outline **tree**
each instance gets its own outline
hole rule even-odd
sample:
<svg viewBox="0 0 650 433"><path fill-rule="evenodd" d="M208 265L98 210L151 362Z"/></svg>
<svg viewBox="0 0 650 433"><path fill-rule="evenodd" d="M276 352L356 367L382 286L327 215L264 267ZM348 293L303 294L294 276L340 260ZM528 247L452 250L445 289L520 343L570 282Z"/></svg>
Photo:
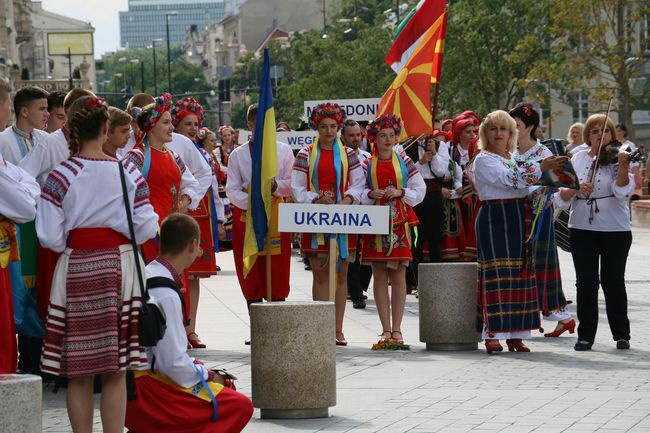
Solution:
<svg viewBox="0 0 650 433"><path fill-rule="evenodd" d="M552 35L555 41L551 48L552 62L537 62L531 74L534 79L552 84L569 103L573 102L579 92L591 99L591 111L601 110L610 97L614 97L620 120L629 125L632 123L632 107L647 104L650 97L650 85L640 90L639 95L633 95L630 89L630 80L641 76L645 52L650 42L647 31L641 32L642 20L646 20L650 11L650 6L646 0L555 0L552 18Z"/></svg>
<svg viewBox="0 0 650 433"><path fill-rule="evenodd" d="M529 74L536 61L547 59L550 42L549 26L552 0L457 0L450 2L448 24L444 52L439 104L442 112L451 116L466 109L473 109L480 113L486 113L498 108L506 109L523 98L525 85L529 79Z"/></svg>

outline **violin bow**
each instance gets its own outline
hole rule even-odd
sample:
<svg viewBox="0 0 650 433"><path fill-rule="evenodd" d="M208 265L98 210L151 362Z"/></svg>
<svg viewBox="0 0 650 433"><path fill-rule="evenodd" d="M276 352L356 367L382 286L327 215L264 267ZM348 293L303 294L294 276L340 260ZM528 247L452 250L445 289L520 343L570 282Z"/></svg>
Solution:
<svg viewBox="0 0 650 433"><path fill-rule="evenodd" d="M403 148L403 151L405 151L412 145L420 140L425 134L420 134L419 136L415 137L410 137L403 143L407 143L406 145L402 144Z"/></svg>
<svg viewBox="0 0 650 433"><path fill-rule="evenodd" d="M607 110L600 141L598 149L593 166L592 172L590 178L590 184L594 185L593 184L599 164L600 154L603 144L605 133L606 128L607 130L607 125L609 118L613 101L613 96L609 101ZM610 132L614 135L614 130Z"/></svg>

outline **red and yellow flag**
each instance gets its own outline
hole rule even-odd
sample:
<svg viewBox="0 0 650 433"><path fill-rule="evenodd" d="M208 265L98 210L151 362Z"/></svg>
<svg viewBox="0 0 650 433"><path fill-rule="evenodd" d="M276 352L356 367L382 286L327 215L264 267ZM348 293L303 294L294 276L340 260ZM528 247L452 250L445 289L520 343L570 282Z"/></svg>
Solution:
<svg viewBox="0 0 650 433"><path fill-rule="evenodd" d="M433 129L431 109L430 87L431 83L437 83L441 71L447 12L445 10L422 36L419 40L415 49L388 89L383 96L379 106L378 115L386 113L392 113L402 118L403 124L402 132L400 139L421 134L431 134Z"/></svg>

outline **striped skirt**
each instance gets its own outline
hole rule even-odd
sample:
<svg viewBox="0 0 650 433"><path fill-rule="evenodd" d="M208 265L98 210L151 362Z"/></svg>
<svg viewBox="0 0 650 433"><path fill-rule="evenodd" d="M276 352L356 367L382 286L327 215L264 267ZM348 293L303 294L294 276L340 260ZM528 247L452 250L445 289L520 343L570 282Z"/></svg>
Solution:
<svg viewBox="0 0 650 433"><path fill-rule="evenodd" d="M539 298L539 304L541 312L548 317L551 313L566 309L567 304L565 296L563 292L561 278L553 221L553 208L552 206L546 210L543 220L538 220L538 224L541 224L539 236L534 248L536 280Z"/></svg>
<svg viewBox="0 0 650 433"><path fill-rule="evenodd" d="M476 231L478 259L478 281L477 300L478 304L477 331L481 332L485 329L489 335L493 333L526 331L540 328L540 319L537 292L531 254L525 243L528 234L526 220L527 207L524 200L514 199L510 200L492 200L483 202L476 219Z"/></svg>
<svg viewBox="0 0 650 433"><path fill-rule="evenodd" d="M88 250L75 250L67 248L58 261L53 279L41 364L43 372L70 378L114 372L146 365L146 357L143 350L139 345L138 330L138 320L141 304L140 290L136 275L134 254L131 245L121 245L116 247Z"/></svg>

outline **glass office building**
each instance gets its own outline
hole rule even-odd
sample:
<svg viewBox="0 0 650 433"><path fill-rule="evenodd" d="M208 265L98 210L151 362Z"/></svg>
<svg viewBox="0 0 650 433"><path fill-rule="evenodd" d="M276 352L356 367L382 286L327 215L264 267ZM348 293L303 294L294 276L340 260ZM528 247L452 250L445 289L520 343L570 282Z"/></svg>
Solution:
<svg viewBox="0 0 650 433"><path fill-rule="evenodd" d="M208 24L221 21L224 16L224 0L128 0L128 11L119 11L120 27L120 39L122 48L142 48L151 45L152 39L161 38L166 41L166 14L170 12L176 12L179 14L169 17L170 43L175 44L183 44L186 39L186 30L193 25L202 28Z"/></svg>

